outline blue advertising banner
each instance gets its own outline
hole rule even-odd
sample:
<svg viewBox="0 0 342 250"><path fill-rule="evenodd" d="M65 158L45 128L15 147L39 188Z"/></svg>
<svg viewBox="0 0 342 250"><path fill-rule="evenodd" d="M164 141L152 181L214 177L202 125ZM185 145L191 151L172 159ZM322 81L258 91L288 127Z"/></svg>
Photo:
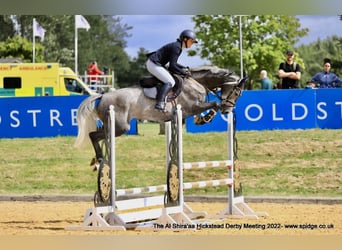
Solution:
<svg viewBox="0 0 342 250"><path fill-rule="evenodd" d="M0 138L20 138L41 137L64 136L77 136L77 122L76 118L78 105L83 101L86 96L45 96L43 97L26 97L0 98ZM136 120L131 121L131 129L127 134L136 134L137 132Z"/></svg>
<svg viewBox="0 0 342 250"><path fill-rule="evenodd" d="M315 105L314 90L309 89L307 90L295 90L249 91L244 91L236 106L236 128L239 130L251 130L274 129L295 129L312 128L316 127L315 120Z"/></svg>
<svg viewBox="0 0 342 250"><path fill-rule="evenodd" d="M317 127L321 128L325 128L336 129L342 128L342 89L321 89L318 91L316 91L316 108L317 112L316 117Z"/></svg>
<svg viewBox="0 0 342 250"><path fill-rule="evenodd" d="M238 101L235 109L236 117L236 130L242 130L289 129L304 129L313 128L342 129L342 89L338 89L312 89L294 90L244 91ZM0 98L0 138L21 138L40 137L63 136L77 136L77 123L76 118L78 105L83 101L86 96L68 96L64 97L52 96L42 97L24 97ZM193 117L186 118L186 128L187 132L195 133L202 132L219 132L227 130L227 115L223 115L218 112L213 121L205 125L198 126L194 124ZM131 123L131 130L125 134L137 134L137 122L134 118Z"/></svg>
<svg viewBox="0 0 342 250"><path fill-rule="evenodd" d="M238 100L235 108L236 118L236 130L243 130L303 129L316 128L329 128L333 129L342 128L342 89L303 89L301 90L267 90L243 91L242 95ZM186 118L186 126L187 132L193 133L215 131L215 132L226 131L227 127L227 116L218 114L211 124L196 126L193 121L192 117Z"/></svg>

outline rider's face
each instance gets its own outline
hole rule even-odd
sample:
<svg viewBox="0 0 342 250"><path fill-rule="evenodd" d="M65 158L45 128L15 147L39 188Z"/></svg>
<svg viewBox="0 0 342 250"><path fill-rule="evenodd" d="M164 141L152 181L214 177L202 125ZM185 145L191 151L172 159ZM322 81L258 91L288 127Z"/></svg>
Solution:
<svg viewBox="0 0 342 250"><path fill-rule="evenodd" d="M187 48L189 48L193 45L194 41L193 39L189 38L184 41L186 49Z"/></svg>
<svg viewBox="0 0 342 250"><path fill-rule="evenodd" d="M188 44L189 46L188 45L189 48L193 45L194 41L191 37L189 40L188 38Z"/></svg>

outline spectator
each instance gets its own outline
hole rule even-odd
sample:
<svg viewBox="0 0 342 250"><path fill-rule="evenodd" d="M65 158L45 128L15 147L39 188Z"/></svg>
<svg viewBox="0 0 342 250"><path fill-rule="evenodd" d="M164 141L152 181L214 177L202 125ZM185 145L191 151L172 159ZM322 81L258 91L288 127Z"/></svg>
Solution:
<svg viewBox="0 0 342 250"><path fill-rule="evenodd" d="M306 84L305 89L315 89L316 88L315 84L311 81L307 81Z"/></svg>
<svg viewBox="0 0 342 250"><path fill-rule="evenodd" d="M318 73L314 75L310 81L311 85L312 85L319 88L336 88L337 86L341 86L342 82L342 80L338 77L334 73L330 72L331 68L331 63L330 59L326 58L325 57L323 67L323 71Z"/></svg>
<svg viewBox="0 0 342 250"><path fill-rule="evenodd" d="M283 89L294 89L299 88L299 81L301 77L300 66L300 65L295 62L294 61L294 55L293 51L289 50L286 53L286 61L281 63L279 66L279 70L278 75L281 81L282 90Z"/></svg>
<svg viewBox="0 0 342 250"><path fill-rule="evenodd" d="M96 85L98 81L98 79L97 75L103 75L104 73L98 68L97 63L98 62L94 61L89 65L87 73L90 79L90 84L92 85ZM92 89L95 89L93 86Z"/></svg>
<svg viewBox="0 0 342 250"><path fill-rule="evenodd" d="M273 88L273 84L271 80L267 77L267 71L265 70L261 70L260 74L261 82L261 89L264 90L271 90Z"/></svg>

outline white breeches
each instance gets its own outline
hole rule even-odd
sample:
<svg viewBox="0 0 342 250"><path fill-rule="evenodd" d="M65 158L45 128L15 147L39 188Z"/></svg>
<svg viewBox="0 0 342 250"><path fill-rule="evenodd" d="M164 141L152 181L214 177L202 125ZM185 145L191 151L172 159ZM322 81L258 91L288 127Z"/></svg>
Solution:
<svg viewBox="0 0 342 250"><path fill-rule="evenodd" d="M172 87L175 85L175 81L171 75L164 67L157 65L150 60L148 59L146 63L147 70L153 75L158 78L158 79L164 83L168 82L171 83Z"/></svg>

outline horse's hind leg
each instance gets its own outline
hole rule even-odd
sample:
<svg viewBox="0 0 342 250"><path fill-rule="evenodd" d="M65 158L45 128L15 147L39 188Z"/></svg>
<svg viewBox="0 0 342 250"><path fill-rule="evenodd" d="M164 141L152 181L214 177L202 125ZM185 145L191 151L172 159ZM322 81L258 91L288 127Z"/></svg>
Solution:
<svg viewBox="0 0 342 250"><path fill-rule="evenodd" d="M90 137L95 153L97 162L98 161L100 161L100 159L103 159L103 152L101 148L100 143L101 140L105 140L105 133L103 129L98 129L100 130L94 131L89 133L89 137Z"/></svg>
<svg viewBox="0 0 342 250"><path fill-rule="evenodd" d="M117 112L116 114L115 125L115 136L117 137L122 135L126 132L130 130L130 122L128 118L128 113L121 112Z"/></svg>

